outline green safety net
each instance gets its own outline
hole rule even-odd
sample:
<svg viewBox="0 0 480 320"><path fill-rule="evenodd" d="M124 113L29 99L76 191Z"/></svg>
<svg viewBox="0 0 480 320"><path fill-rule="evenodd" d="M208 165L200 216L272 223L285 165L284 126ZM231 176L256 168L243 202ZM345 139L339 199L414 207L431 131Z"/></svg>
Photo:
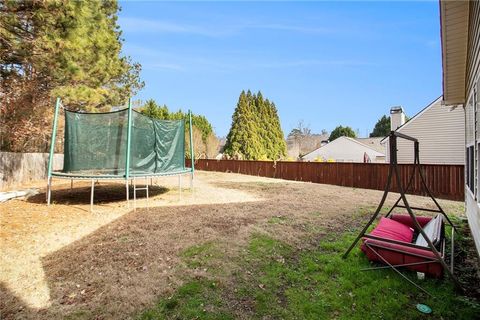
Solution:
<svg viewBox="0 0 480 320"><path fill-rule="evenodd" d="M73 112L65 110L64 160L63 173L98 175L125 176L128 122L128 109L118 111L107 113L89 113ZM151 118L134 111L132 117L130 163L130 176L166 173L180 172L185 170L185 120L160 120Z"/></svg>

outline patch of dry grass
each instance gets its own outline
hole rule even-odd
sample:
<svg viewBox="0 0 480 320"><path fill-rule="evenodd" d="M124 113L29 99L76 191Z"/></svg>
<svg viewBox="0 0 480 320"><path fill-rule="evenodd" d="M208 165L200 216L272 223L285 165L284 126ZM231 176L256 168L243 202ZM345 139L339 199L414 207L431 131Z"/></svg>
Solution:
<svg viewBox="0 0 480 320"><path fill-rule="evenodd" d="M49 208L38 197L27 201L14 200L1 205L1 248L2 254L0 279L2 283L0 296L2 316L9 318L61 319L70 316L80 318L127 318L153 304L158 296L172 294L187 278L195 277L202 279L208 276L201 262L192 261L191 265L185 264L185 250L208 242L217 244L215 253L224 256L206 269L228 270L229 258L238 256L246 246L252 234L266 234L299 250L312 247L323 234L341 234L364 223L360 217L374 208L381 196L381 191L346 188L335 186L293 182L232 174L198 172L193 193L185 192L181 201L175 187L178 181L165 179L162 184L166 189L159 189L149 203L150 207L130 211L120 197L113 201L107 200L113 195L123 194L124 184L97 187L99 200L104 194L105 200L95 206L95 212L90 214L87 184L78 186L86 189L73 197L68 194L69 184L59 185L53 195L54 205ZM447 212L461 214L463 207L460 202L441 201ZM418 205L427 205L428 199L411 196L412 202ZM393 195L387 201L392 204L397 198ZM140 201L139 206L145 206L144 201ZM228 277L228 272L219 276Z"/></svg>

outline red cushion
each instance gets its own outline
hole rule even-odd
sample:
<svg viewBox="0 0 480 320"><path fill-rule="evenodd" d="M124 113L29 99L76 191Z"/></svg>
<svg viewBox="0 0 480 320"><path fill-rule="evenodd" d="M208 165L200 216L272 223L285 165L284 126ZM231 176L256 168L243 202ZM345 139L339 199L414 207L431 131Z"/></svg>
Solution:
<svg viewBox="0 0 480 320"><path fill-rule="evenodd" d="M394 220L382 217L379 223L376 227L370 234L377 237L393 240L401 241L411 243L413 238L414 233L412 229L405 225L401 223Z"/></svg>
<svg viewBox="0 0 480 320"><path fill-rule="evenodd" d="M369 260L385 263L385 260L394 265L413 263L425 262L425 264L420 264L407 266L407 268L415 271L427 273L429 275L439 278L443 277L443 268L441 264L437 262L431 262L436 260L436 258L432 251L414 248L399 244L389 243L381 240L365 239L361 248L365 253ZM379 255L383 258L382 260Z"/></svg>
<svg viewBox="0 0 480 320"><path fill-rule="evenodd" d="M406 214L392 214L390 218L405 225L409 227L414 228L413 221L410 215ZM432 217L420 216L416 216L416 218L422 228L432 219Z"/></svg>

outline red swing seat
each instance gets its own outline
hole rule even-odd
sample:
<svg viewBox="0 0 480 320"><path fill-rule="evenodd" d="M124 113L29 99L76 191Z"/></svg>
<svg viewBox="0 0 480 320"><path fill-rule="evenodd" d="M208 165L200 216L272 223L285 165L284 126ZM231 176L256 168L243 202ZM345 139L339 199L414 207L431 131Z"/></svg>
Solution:
<svg viewBox="0 0 480 320"><path fill-rule="evenodd" d="M384 263L388 262L391 266L398 267L403 266L411 270L424 273L433 277L440 278L443 276L443 267L420 233L416 235L414 231L413 220L409 215L400 215L392 215L388 218L382 218L374 230L369 234L364 236L361 250L365 253L369 260ZM439 252L443 260L445 251L444 228L443 217L439 214L436 218L421 216L416 217L423 230Z"/></svg>

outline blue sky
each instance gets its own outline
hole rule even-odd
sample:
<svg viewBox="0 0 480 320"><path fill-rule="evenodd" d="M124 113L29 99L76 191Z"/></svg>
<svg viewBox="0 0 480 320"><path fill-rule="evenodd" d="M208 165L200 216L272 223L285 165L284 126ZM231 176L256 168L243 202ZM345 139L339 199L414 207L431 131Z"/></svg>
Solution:
<svg viewBox="0 0 480 320"><path fill-rule="evenodd" d="M122 9L119 15L119 22L124 40L123 52L142 64L142 78L146 83L145 88L134 98L145 100L151 98L174 109L191 109L196 113L205 115L211 122L219 136L226 136L231 124L231 117L241 90L262 91L263 95L276 103L285 135L301 120L310 125L313 132L320 132L322 128L330 131L338 125L347 125L359 130L361 137L371 131L377 119L395 105L402 105L411 117L441 94L441 58L438 1L426 2L307 2L303 3L285 2L210 2L206 3L176 2L120 2Z"/></svg>

